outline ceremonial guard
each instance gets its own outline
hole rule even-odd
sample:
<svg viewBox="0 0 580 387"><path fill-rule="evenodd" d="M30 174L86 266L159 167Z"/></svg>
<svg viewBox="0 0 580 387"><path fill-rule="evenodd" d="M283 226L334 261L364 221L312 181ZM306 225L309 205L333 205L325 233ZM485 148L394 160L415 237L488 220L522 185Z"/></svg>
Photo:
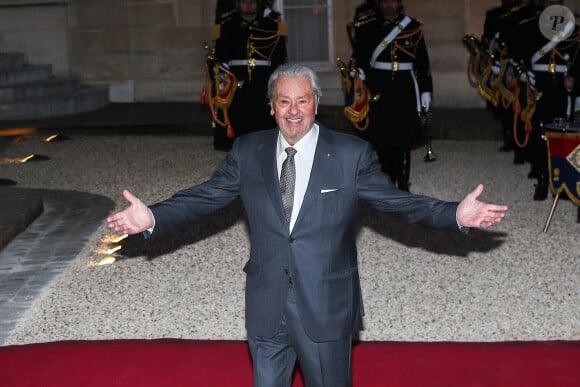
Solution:
<svg viewBox="0 0 580 387"><path fill-rule="evenodd" d="M580 88L576 80L580 74L580 38L579 29L571 13L570 18L562 22L563 29L560 36L550 36L551 31L542 31L542 26L551 20L541 21L545 13L537 13L529 18L521 18L519 25L519 37L517 43L512 50L520 65L526 69L528 76L532 78L538 93L538 97L532 121L532 126L527 147L532 167L531 175L537 179L533 200L546 200L549 187L549 175L548 168L547 145L543 135L542 125L557 120L568 120L572 118L574 111L574 103ZM544 9L553 5L562 5L562 1L547 0L543 2Z"/></svg>
<svg viewBox="0 0 580 387"><path fill-rule="evenodd" d="M422 134L420 130L420 112L429 110L433 88L429 60L421 23L403 13L402 0L378 0L376 8L366 9L358 14L354 22L353 59L359 67L372 96L369 114L368 137L374 147L383 170L388 174L399 189L409 191L410 163L410 153L412 146L422 140Z"/></svg>
<svg viewBox="0 0 580 387"><path fill-rule="evenodd" d="M468 65L468 72L471 85L478 88L479 92L488 102L488 107L501 120L504 143L500 148L500 152L515 149L514 164L522 164L529 159L524 148L526 141L520 138L520 133L525 133L532 127L531 120L535 109L537 93L533 85L533 77L529 77L525 67L520 59L521 39L526 39L522 34L522 24L536 17L540 9L530 0L517 0L512 2L508 1L503 1L501 6L487 12L481 41L472 35L466 35L463 40L470 54L470 59Z"/></svg>
<svg viewBox="0 0 580 387"><path fill-rule="evenodd" d="M527 161L531 163L531 155L526 146L525 133L529 132L536 105L535 101L537 94L535 87L535 80L523 63L521 50L522 44L528 38L525 33L526 27L531 20L536 20L542 10L537 3L531 0L519 0L516 7L512 8L509 13L500 19L499 42L499 48L504 50L502 69L506 70L509 67L513 67L516 78L518 95L513 98L511 115L512 123L510 132L514 149L514 164L523 164ZM499 79L504 81L503 90L507 90L509 86L505 85L506 76L504 72ZM535 178L533 170L528 177Z"/></svg>
<svg viewBox="0 0 580 387"><path fill-rule="evenodd" d="M508 28L512 26L511 20L513 13L517 8L518 0L502 0L500 6L492 8L486 12L483 31L481 38L481 50L485 50L491 60L489 66L493 65L493 60L499 61L502 49L505 43L501 43L506 39ZM515 146L513 135L513 111L501 105L495 95L487 99L487 109L501 122L502 130L503 144L499 150L503 152L514 150ZM523 162L523 160L515 160L517 164ZM499 65L495 68L499 71ZM494 95L493 89L490 93Z"/></svg>
<svg viewBox="0 0 580 387"><path fill-rule="evenodd" d="M267 82L274 69L281 64L287 62L286 43L287 27L283 21L265 17L260 12L260 2L256 0L235 0L236 10L232 12L227 12L214 27L212 37L214 43L208 58L209 100L214 122L214 148L218 150L229 150L235 138L249 132L273 128L275 124L267 98Z"/></svg>

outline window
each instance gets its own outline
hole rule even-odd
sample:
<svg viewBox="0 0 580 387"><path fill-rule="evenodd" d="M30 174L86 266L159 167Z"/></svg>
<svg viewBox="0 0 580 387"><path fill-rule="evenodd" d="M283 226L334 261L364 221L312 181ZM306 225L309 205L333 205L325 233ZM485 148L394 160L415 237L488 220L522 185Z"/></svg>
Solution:
<svg viewBox="0 0 580 387"><path fill-rule="evenodd" d="M331 0L277 0L272 7L282 13L283 19L288 25L287 49L288 53L289 61L296 62L306 62L315 67L327 67L332 61L330 32L331 30Z"/></svg>

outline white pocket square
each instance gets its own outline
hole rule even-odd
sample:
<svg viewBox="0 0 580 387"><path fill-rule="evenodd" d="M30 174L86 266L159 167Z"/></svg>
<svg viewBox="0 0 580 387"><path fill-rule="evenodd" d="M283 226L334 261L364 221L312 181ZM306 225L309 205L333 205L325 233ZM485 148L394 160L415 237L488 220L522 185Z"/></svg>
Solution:
<svg viewBox="0 0 580 387"><path fill-rule="evenodd" d="M337 188L335 189L321 189L321 194L337 191L339 189Z"/></svg>

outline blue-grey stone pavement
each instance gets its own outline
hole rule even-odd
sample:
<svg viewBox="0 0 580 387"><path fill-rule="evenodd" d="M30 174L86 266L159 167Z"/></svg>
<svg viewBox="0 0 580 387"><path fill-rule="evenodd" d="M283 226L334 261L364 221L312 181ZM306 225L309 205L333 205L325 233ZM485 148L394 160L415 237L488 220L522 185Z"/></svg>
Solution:
<svg viewBox="0 0 580 387"><path fill-rule="evenodd" d="M0 252L0 342L3 342L36 298L62 273L66 270L79 253L90 237L102 223L103 219L114 207L114 202L110 199L102 196L80 192L69 191L4 188L0 190L0 212L3 208L2 204L7 196L16 196L33 201L40 197L43 203L43 211Z"/></svg>

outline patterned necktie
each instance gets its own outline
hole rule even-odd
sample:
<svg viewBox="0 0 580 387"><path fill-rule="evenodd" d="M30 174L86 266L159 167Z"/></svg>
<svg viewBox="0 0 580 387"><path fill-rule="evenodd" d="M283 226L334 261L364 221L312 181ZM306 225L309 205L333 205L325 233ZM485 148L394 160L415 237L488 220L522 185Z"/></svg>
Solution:
<svg viewBox="0 0 580 387"><path fill-rule="evenodd" d="M284 210L287 222L289 225L291 217L293 204L296 174L294 157L297 151L292 147L287 147L285 150L287 157L282 166L280 178L280 188Z"/></svg>

